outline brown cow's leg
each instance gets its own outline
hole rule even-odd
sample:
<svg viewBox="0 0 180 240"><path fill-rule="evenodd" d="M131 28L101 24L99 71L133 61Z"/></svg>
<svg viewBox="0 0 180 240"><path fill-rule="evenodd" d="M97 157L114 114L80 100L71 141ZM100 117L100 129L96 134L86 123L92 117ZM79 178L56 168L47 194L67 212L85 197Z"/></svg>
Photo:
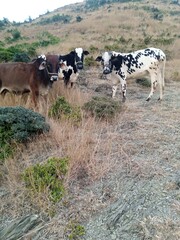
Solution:
<svg viewBox="0 0 180 240"><path fill-rule="evenodd" d="M35 107L37 107L37 103L39 96L39 91L37 90L33 91L32 92L32 100L33 102Z"/></svg>

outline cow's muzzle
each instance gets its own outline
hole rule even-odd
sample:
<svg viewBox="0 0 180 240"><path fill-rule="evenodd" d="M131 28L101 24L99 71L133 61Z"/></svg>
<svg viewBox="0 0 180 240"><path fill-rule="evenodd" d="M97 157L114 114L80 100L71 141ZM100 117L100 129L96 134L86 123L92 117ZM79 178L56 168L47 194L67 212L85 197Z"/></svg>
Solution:
<svg viewBox="0 0 180 240"><path fill-rule="evenodd" d="M83 63L81 61L76 63L77 69L82 70L83 68Z"/></svg>
<svg viewBox="0 0 180 240"><path fill-rule="evenodd" d="M111 73L111 69L109 67L105 67L103 71L103 74L110 74Z"/></svg>
<svg viewBox="0 0 180 240"><path fill-rule="evenodd" d="M55 82L53 81L57 81L58 77L57 75L53 75L52 77L51 75L50 81Z"/></svg>

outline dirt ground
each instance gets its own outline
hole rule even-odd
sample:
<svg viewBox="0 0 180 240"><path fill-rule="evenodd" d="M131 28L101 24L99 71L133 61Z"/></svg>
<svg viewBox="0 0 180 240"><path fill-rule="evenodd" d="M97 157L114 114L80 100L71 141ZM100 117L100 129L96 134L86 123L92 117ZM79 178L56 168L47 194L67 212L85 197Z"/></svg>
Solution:
<svg viewBox="0 0 180 240"><path fill-rule="evenodd" d="M166 83L164 98L162 102L158 102L159 93L158 89L149 103L145 101L151 89L139 85L134 80L127 82L127 99L123 107L124 109L112 123L106 124L104 128L99 135L103 140L96 157L105 164L108 162L111 166L107 174L100 179L83 186L78 182L73 183L70 187L70 195L68 201L68 206L59 205L58 212L53 218L42 224L36 234L32 234L32 238L24 237L18 239L26 239L53 240L68 239L64 230L67 226L67 221L78 219L85 228L85 235L76 239L95 240L157 240L176 240L180 239L180 122L179 118L180 100L180 83L171 80ZM87 71L85 75L81 75L79 87L84 91L88 91L95 95L100 95L111 96L111 88L108 80L100 78L99 71L95 68L92 76L92 70ZM121 100L119 90L116 99ZM109 154L104 154L108 145Z"/></svg>
<svg viewBox="0 0 180 240"><path fill-rule="evenodd" d="M102 149L97 154L97 158L109 161L112 167L108 174L98 181L91 183L85 189L78 185L73 185L73 202L66 216L68 219L70 214L80 217L82 223L85 227L86 233L82 239L89 240L108 240L112 239L121 240L128 240L161 239L176 240L180 239L180 130L179 118L180 100L180 83L171 81L166 84L164 98L162 102L158 102L159 93L158 89L149 103L145 101L149 93L150 89L141 86L133 80L128 83L127 100L124 104L124 110L113 123L108 125L101 134L104 143L109 141L111 145L111 149L107 160L103 155L104 147L107 144L102 144ZM82 90L92 91L96 95L100 95L111 96L111 91L110 82L106 79L100 78L99 71L95 69L93 79L91 72L86 72L86 78L82 79L86 86L81 85ZM56 224L62 227L63 223L61 213L56 219ZM60 235L56 232L53 236L47 239L59 239ZM117 96L121 101L120 90ZM66 236L61 236L63 240Z"/></svg>

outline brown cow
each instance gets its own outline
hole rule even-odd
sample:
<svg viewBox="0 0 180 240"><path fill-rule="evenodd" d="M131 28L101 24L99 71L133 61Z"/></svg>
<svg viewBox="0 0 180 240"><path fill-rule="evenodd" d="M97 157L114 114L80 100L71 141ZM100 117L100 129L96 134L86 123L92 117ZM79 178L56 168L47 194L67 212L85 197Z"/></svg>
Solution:
<svg viewBox="0 0 180 240"><path fill-rule="evenodd" d="M47 54L46 57L47 67L49 75L55 75L55 77L58 73L59 69L59 55Z"/></svg>
<svg viewBox="0 0 180 240"><path fill-rule="evenodd" d="M6 63L1 63L0 66L0 94L4 96L5 96L6 92L12 92L16 94L25 94L23 93L31 92L33 101L35 106L37 105L37 101L40 94L43 95L47 94L49 90L52 86L53 81L57 80L57 75L53 74L51 77L48 72L47 67L46 60L45 56L40 56L37 58L29 63L18 62Z"/></svg>

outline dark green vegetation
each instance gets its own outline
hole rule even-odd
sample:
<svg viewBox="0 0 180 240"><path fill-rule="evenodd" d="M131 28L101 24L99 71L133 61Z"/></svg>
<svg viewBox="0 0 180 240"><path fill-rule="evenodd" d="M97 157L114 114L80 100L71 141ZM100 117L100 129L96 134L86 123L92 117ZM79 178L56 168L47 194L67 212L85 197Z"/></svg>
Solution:
<svg viewBox="0 0 180 240"><path fill-rule="evenodd" d="M45 122L45 118L40 114L31 110L23 108L24 107L1 107L0 110L0 159L4 159L6 158L13 153L13 144L16 142L26 142L34 136L41 133L49 131L49 125Z"/></svg>
<svg viewBox="0 0 180 240"><path fill-rule="evenodd" d="M55 15L54 15L51 17L42 19L37 23L41 25L51 24L56 22L69 23L71 19L71 16L62 14L63 15L57 14Z"/></svg>
<svg viewBox="0 0 180 240"><path fill-rule="evenodd" d="M106 4L109 4L117 2L119 3L134 2L139 2L143 0L95 0L97 1L91 0L86 0L86 5L85 5L87 9L92 8L90 9L95 9Z"/></svg>
<svg viewBox="0 0 180 240"><path fill-rule="evenodd" d="M42 194L48 192L48 196L51 201L55 202L59 201L62 197L65 191L63 183L66 174L68 169L68 158L50 158L43 164L37 164L26 169L23 174L22 176L23 180L25 183L27 188L35 194L37 193Z"/></svg>
<svg viewBox="0 0 180 240"><path fill-rule="evenodd" d="M93 116L98 119L111 119L117 114L115 113L119 113L121 109L121 105L120 102L115 101L111 98L103 97L93 97L90 101L84 104L84 110L88 112Z"/></svg>
<svg viewBox="0 0 180 240"><path fill-rule="evenodd" d="M37 40L32 43L27 43L27 39L24 40L24 43L18 44L16 42L21 39L22 39L20 31L16 30L13 30L9 33L13 35L6 38L6 42L1 42L0 47L0 62L17 61L19 61L28 62L29 60L37 55L37 49L41 47L47 47L48 45L52 45L56 44L60 42L60 39L46 31L42 32L37 36ZM6 43L10 44L15 43L15 44L8 47L5 47Z"/></svg>
<svg viewBox="0 0 180 240"><path fill-rule="evenodd" d="M80 122L82 118L81 114L81 110L80 107L76 106L76 107L70 105L66 99L64 98L66 97L58 97L54 103L52 105L49 110L49 117L51 117L55 119L59 119L69 120L74 123L76 123Z"/></svg>

